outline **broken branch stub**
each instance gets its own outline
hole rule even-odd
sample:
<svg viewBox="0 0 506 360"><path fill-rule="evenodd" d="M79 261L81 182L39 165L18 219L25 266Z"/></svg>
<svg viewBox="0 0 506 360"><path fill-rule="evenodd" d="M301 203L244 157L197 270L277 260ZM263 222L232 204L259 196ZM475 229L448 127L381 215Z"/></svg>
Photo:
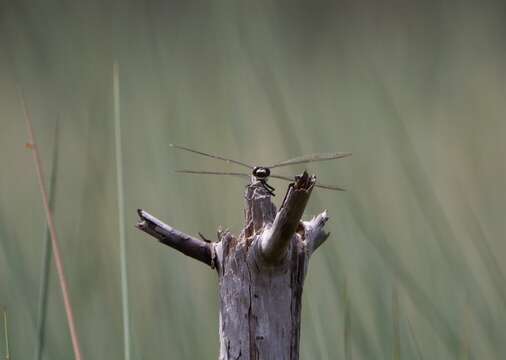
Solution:
<svg viewBox="0 0 506 360"><path fill-rule="evenodd" d="M184 254L202 262L214 268L214 251L213 244L204 241L193 237L177 230L159 220L142 209L138 209L138 213L140 220L136 226L137 228L158 239L160 242L177 250Z"/></svg>
<svg viewBox="0 0 506 360"><path fill-rule="evenodd" d="M299 177L297 177L296 182L290 185L282 205L275 217L274 223L263 232L261 243L261 252L267 262L275 263L285 256L289 242L296 231L298 227L303 213L312 190L315 183L315 176L310 176L306 171Z"/></svg>
<svg viewBox="0 0 506 360"><path fill-rule="evenodd" d="M271 195L260 182L248 184L245 194L245 226L238 238L227 231L219 231L217 243L208 243L185 234L167 225L144 211L139 210L140 221L137 227L165 244L213 267L217 267L219 279L220 321L220 360L243 359L284 360L299 360L299 347L302 289L310 255L326 240L329 234L323 230L328 217L326 210L308 222L300 222L315 183L315 177L303 172L289 187L283 202L278 212L271 200Z"/></svg>

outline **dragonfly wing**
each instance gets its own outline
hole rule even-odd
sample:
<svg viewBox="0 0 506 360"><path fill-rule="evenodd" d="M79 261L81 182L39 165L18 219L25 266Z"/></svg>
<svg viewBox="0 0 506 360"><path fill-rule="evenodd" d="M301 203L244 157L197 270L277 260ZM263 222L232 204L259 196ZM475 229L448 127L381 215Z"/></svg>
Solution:
<svg viewBox="0 0 506 360"><path fill-rule="evenodd" d="M326 190L342 191L346 191L346 189L345 188L333 185L329 185L316 183L315 186L319 188L328 189Z"/></svg>
<svg viewBox="0 0 506 360"><path fill-rule="evenodd" d="M325 189L329 190L342 191L346 191L346 189L338 186L331 185L321 184L317 182L315 185L316 187ZM287 177L278 175L270 175L270 177L274 178L288 181L292 182L295 181L294 178Z"/></svg>
<svg viewBox="0 0 506 360"><path fill-rule="evenodd" d="M289 177L277 175L272 175L272 173L269 177L273 178L280 179L292 182L296 180L292 177Z"/></svg>
<svg viewBox="0 0 506 360"><path fill-rule="evenodd" d="M176 170L177 173L195 174L214 175L226 175L233 176L246 177L250 177L251 175L246 173L234 172L226 172L210 171L190 170L184 169L180 169L182 170Z"/></svg>
<svg viewBox="0 0 506 360"><path fill-rule="evenodd" d="M279 162L268 167L270 168L274 168L291 165L298 164L320 161L325 161L344 158L352 155L351 153L343 152L337 153L323 153L311 154L291 159L285 161Z"/></svg>
<svg viewBox="0 0 506 360"><path fill-rule="evenodd" d="M191 149L187 147L171 144L169 146L177 149L186 151L201 155L212 158L224 161L229 163L233 163L253 170L253 166L243 162L227 158L217 155L207 153Z"/></svg>

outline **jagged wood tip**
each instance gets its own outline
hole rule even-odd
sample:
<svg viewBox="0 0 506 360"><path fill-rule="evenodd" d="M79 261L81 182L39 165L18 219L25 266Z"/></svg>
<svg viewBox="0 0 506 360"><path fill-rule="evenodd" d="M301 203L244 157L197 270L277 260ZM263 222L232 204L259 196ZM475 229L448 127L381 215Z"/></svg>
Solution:
<svg viewBox="0 0 506 360"><path fill-rule="evenodd" d="M262 235L261 246L261 252L266 261L274 263L277 262L285 256L290 241L297 229L309 198L316 181L315 176L310 176L306 171L301 175L295 177L295 182L290 185L284 200L277 214L271 227L265 230Z"/></svg>

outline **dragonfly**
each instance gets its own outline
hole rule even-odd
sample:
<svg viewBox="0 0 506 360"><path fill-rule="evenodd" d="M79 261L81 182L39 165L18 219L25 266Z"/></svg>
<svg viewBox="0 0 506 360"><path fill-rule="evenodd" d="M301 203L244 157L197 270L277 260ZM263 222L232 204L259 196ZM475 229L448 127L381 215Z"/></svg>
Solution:
<svg viewBox="0 0 506 360"><path fill-rule="evenodd" d="M250 173L242 172L214 171L181 169L175 171L179 173L213 175L236 176L249 178L253 177L270 195L275 196L274 191L276 189L267 183L268 177L293 182L294 179L289 177L270 173L272 169L293 165L340 159L353 155L348 152L326 153L318 153L306 155L275 163L265 166L257 166L229 158L192 149L184 146L170 144L169 146L175 149L184 151L215 159L224 161L228 163L244 167L249 169ZM346 191L343 187L322 184L317 182L315 186L322 189L338 191Z"/></svg>

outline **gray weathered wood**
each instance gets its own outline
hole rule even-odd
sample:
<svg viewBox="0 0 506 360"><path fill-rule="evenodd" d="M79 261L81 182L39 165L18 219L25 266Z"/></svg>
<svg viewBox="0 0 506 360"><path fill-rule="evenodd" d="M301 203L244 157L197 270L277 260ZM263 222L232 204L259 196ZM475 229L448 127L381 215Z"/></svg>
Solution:
<svg viewBox="0 0 506 360"><path fill-rule="evenodd" d="M326 241L330 234L329 232L324 232L324 226L329 218L326 210L314 217L309 221L302 223L305 231L305 238L308 250L311 255L312 253L320 246Z"/></svg>
<svg viewBox="0 0 506 360"><path fill-rule="evenodd" d="M310 176L305 172L299 177L295 183L290 185L288 191L272 225L265 228L260 242L261 252L265 259L272 263L277 262L286 255L287 249L293 235L299 226L301 218L314 185L315 185L315 176Z"/></svg>
<svg viewBox="0 0 506 360"><path fill-rule="evenodd" d="M202 262L214 268L214 250L213 245L202 240L193 237L177 230L164 223L155 217L143 210L139 208L138 213L140 220L136 226L139 229L158 239L160 242L177 250L184 254Z"/></svg>
<svg viewBox="0 0 506 360"><path fill-rule="evenodd" d="M244 359L253 360L299 360L301 305L303 285L310 255L327 239L328 235L323 229L328 218L326 210L306 223L300 221L315 182L315 178L305 173L291 184L278 213L271 200L271 196L260 182L254 182L246 187L245 200L245 226L238 238L227 231L219 231L217 243L207 243L180 232L161 222L147 213L140 211L141 220L138 227L167 244L196 259L217 267L219 279L220 322L219 326L220 338L220 360Z"/></svg>

